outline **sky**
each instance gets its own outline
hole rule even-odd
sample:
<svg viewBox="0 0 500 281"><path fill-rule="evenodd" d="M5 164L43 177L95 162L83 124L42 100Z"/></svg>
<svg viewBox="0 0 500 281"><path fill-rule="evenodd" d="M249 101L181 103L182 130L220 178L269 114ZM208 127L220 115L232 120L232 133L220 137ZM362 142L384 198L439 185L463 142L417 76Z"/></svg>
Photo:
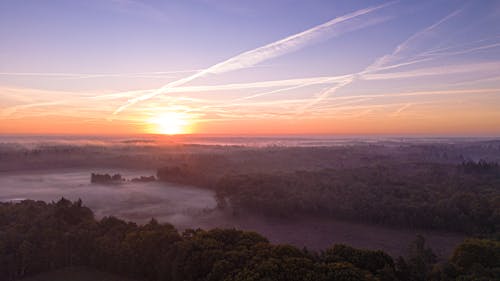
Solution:
<svg viewBox="0 0 500 281"><path fill-rule="evenodd" d="M0 134L137 134L148 133L171 134L233 134L432 135L500 136L500 1L412 1L254 0L250 1L216 0L141 1L137 0L0 0Z"/></svg>

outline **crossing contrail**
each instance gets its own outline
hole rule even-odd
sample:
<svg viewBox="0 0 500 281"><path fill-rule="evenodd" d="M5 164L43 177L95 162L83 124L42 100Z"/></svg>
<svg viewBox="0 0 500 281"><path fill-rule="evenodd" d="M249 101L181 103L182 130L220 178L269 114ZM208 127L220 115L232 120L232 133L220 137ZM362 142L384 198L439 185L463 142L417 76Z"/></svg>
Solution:
<svg viewBox="0 0 500 281"><path fill-rule="evenodd" d="M158 95L166 93L171 89L185 84L208 74L217 74L232 71L249 67L267 60L273 58L295 51L307 45L316 40L329 38L340 34L344 32L361 28L380 21L355 23L355 25L342 28L338 28L340 23L345 23L350 20L370 13L395 3L395 1L380 5L363 9L338 17L304 31L263 46L250 50L204 69L184 78L171 82L151 92L129 100L128 102L115 110L113 114L117 114L132 105L138 102L150 99Z"/></svg>

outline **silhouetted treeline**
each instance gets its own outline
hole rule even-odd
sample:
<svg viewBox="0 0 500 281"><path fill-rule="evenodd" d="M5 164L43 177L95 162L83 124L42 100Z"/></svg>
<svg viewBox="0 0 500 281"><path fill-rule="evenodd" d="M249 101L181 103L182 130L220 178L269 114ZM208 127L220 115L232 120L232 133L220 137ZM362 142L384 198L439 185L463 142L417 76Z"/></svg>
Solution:
<svg viewBox="0 0 500 281"><path fill-rule="evenodd" d="M91 183L99 183L103 184L112 183L118 183L124 181L124 180L120 174L108 175L110 174L100 174L92 173L91 176Z"/></svg>
<svg viewBox="0 0 500 281"><path fill-rule="evenodd" d="M108 174L100 174L92 173L91 176L91 183L107 184L114 183L120 183L128 180L125 178L120 174L116 174L112 175ZM156 181L156 177L154 176L139 176L141 177L136 177L129 180L129 181L134 182L152 182Z"/></svg>
<svg viewBox="0 0 500 281"><path fill-rule="evenodd" d="M152 182L156 181L156 180L155 176L142 176L135 178L131 179L132 182Z"/></svg>
<svg viewBox="0 0 500 281"><path fill-rule="evenodd" d="M460 166L420 164L397 166L382 165L373 167L362 167L354 169L311 171L300 171L293 173L235 175L223 177L216 186L219 202L228 202L235 212L244 211L258 211L274 215L287 216L300 213L309 213L370 222L416 228L444 229L469 233L494 233L500 231L500 173L492 172L481 172L485 169L489 171L497 165L480 163L474 165L469 163ZM471 173L470 169L474 170L479 169L479 173Z"/></svg>
<svg viewBox="0 0 500 281"><path fill-rule="evenodd" d="M462 163L462 169L463 169L465 173L478 173L485 174L500 175L500 167L498 163L494 162L490 162L483 160L479 160L478 162L469 160L471 161L466 161Z"/></svg>
<svg viewBox="0 0 500 281"><path fill-rule="evenodd" d="M147 139L144 144L139 140L130 142L118 143L114 141L92 142L81 141L48 144L44 142L27 145L23 142L0 143L0 171L27 170L57 168L84 168L107 167L133 169L153 169L169 165L176 166L187 164L192 167L203 167L211 172L223 173L227 171L233 172L242 171L246 173L285 170L289 171L328 168L356 167L362 165L371 165L383 161L415 162L456 164L462 161L484 159L488 161L500 162L500 140L446 139L411 139L375 140L364 139L338 140L338 146L326 143L324 147L314 146L320 144L313 141L310 146L300 147L287 146L253 147L214 145L196 145L165 143L150 143Z"/></svg>
<svg viewBox="0 0 500 281"><path fill-rule="evenodd" d="M469 239L458 247L449 261L435 265L435 257L431 250L425 247L425 240L420 236L409 248L408 257L395 260L382 251L361 250L345 245L336 245L320 253L301 250L289 245L273 245L257 233L231 229L187 230L181 234L170 224L161 224L152 219L148 224L139 225L111 217L95 220L91 210L83 206L81 201L73 202L63 199L55 203L46 204L40 201L24 201L20 203L0 203L0 279L8 281L17 280L23 277L68 266L86 266L142 280L170 280L174 281L209 280L271 280L276 281L313 280L317 281L370 280L388 281L393 280L493 280L500 277L500 241Z"/></svg>
<svg viewBox="0 0 500 281"><path fill-rule="evenodd" d="M313 170L305 171L262 173L221 173L214 175L209 173L202 167L195 168L188 166L160 168L157 175L160 180L172 181L215 189L220 208L229 208L236 214L244 212L259 212L265 215L290 216L305 214L317 215L382 224L416 228L439 229L471 233L497 233L500 229L500 170L497 163L481 161L477 162L470 161L457 165L430 163L395 163L388 161L383 161L376 165L370 165L354 168Z"/></svg>
<svg viewBox="0 0 500 281"><path fill-rule="evenodd" d="M208 167L211 165L208 163L204 163L203 165L194 167L189 165L169 166L162 167L157 169L157 176L158 180L183 184L190 185L195 185L201 187L208 188L212 189L215 188L215 183L220 179L222 175ZM207 165L207 169L205 169L205 165Z"/></svg>

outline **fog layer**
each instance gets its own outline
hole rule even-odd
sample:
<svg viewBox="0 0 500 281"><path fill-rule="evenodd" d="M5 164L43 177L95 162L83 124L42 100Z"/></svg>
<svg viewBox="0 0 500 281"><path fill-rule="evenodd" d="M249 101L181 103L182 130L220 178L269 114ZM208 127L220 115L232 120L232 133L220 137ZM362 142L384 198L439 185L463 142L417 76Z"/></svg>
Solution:
<svg viewBox="0 0 500 281"><path fill-rule="evenodd" d="M26 199L41 200L49 202L57 200L63 197L72 200L82 199L85 205L91 208L97 216L115 216L141 223L153 218L176 225L180 227L192 226L194 220L204 215L208 215L216 206L214 195L213 191L167 183L153 182L149 183L129 182L105 185L99 184L90 184L90 171L73 169L75 170L51 171L39 171L31 173L0 173L0 201L16 201ZM153 174L152 171L141 171L105 170L111 173L120 173L128 178Z"/></svg>

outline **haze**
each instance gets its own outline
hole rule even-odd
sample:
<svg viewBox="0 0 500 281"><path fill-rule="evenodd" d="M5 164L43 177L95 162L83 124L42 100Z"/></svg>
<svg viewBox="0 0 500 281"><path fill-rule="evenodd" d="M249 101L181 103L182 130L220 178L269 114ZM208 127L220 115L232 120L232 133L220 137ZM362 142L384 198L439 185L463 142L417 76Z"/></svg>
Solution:
<svg viewBox="0 0 500 281"><path fill-rule="evenodd" d="M84 2L66 1L1 1L0 9L0 133L100 134L149 133L172 134L187 133L210 134L385 134L498 135L500 131L500 78L500 35L499 5L497 1L421 1L417 3L405 1L297 1L293 0L265 1L170 1L93 0Z"/></svg>
<svg viewBox="0 0 500 281"><path fill-rule="evenodd" d="M168 0L0 0L0 281L128 280L133 281L411 281L500 280L500 0L441 0Z"/></svg>

